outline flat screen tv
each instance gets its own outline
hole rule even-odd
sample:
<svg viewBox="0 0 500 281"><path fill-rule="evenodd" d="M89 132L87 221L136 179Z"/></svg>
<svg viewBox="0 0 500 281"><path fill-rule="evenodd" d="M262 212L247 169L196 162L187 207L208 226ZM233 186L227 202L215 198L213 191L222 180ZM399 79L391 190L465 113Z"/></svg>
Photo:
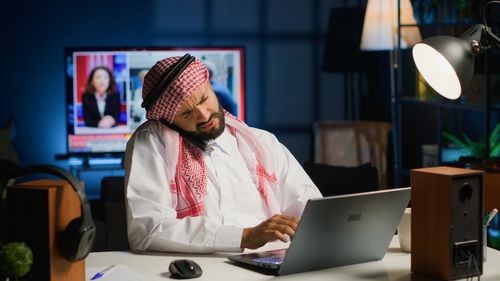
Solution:
<svg viewBox="0 0 500 281"><path fill-rule="evenodd" d="M180 56L189 53L204 62L209 70L211 83L222 104L221 94L228 100L226 109L241 119L245 119L244 51L243 47L232 47L148 48L94 48L73 47L65 49L65 66L67 117L67 156L98 154L119 154L125 151L126 143L136 128L145 121L145 111L141 108L142 98L142 76L159 60L173 56ZM106 91L106 95L101 96L91 92L95 89L109 85L109 81L114 81L114 89ZM95 88L88 79L93 69ZM104 122L102 116L111 116L111 122L109 117ZM107 78L102 82L102 75Z"/></svg>

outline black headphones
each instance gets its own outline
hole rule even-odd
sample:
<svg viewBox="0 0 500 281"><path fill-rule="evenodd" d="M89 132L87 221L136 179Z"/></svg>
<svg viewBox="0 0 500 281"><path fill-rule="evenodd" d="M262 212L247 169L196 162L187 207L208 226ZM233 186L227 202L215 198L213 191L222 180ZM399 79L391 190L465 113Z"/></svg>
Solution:
<svg viewBox="0 0 500 281"><path fill-rule="evenodd" d="M195 61L195 57L189 54L185 54L182 58L177 61L169 70L164 72L160 78L157 83L153 88L150 93L143 101L141 105L147 111L154 105L161 96L171 85L187 67L191 63ZM178 132L182 136L188 140L199 148L204 151L207 149L207 144L203 141L197 138L188 132L187 132L163 119L160 119L160 122L170 128Z"/></svg>
<svg viewBox="0 0 500 281"><path fill-rule="evenodd" d="M13 174L9 175L9 179L17 179L28 175L40 173L49 174L63 179L69 182L73 189L78 195L81 205L81 217L73 219L64 230L58 233L57 243L60 254L67 260L71 262L75 262L84 259L90 252L94 243L96 232L95 225L91 215L90 206L83 191L79 186L78 180L71 174L67 171L59 167L52 165L35 165L14 171Z"/></svg>

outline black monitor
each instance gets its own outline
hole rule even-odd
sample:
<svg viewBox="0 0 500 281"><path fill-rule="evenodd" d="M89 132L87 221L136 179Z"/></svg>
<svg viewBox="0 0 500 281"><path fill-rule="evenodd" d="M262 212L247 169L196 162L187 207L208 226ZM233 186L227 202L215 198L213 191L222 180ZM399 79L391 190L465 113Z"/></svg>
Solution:
<svg viewBox="0 0 500 281"><path fill-rule="evenodd" d="M98 48L73 47L65 49L65 68L66 90L67 120L67 155L118 154L125 152L126 143L136 128L145 121L145 111L140 105L142 101L142 76L159 60L173 56L180 56L189 53L205 63L211 75L210 80L216 94L220 91L229 101L226 109L244 121L245 117L244 51L243 47L221 47L157 48ZM115 89L107 94L106 103L114 99L113 108L109 105L99 102L95 93L89 93L87 83L90 73L95 69L96 74L108 72L115 81ZM113 116L112 122L101 122L101 115ZM94 120L90 116L98 116ZM115 95L112 99L107 97ZM219 98L224 106L225 103Z"/></svg>

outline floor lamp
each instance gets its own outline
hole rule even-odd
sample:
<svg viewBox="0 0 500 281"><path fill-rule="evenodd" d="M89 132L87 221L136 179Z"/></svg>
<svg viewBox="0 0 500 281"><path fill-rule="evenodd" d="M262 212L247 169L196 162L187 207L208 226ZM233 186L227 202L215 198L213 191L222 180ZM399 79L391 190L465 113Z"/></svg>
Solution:
<svg viewBox="0 0 500 281"><path fill-rule="evenodd" d="M343 74L344 78L344 119L358 120L358 110L356 102L356 97L360 87L359 76L362 69L363 60L362 55L359 49L363 19L365 11L364 7L339 7L331 9L330 13L325 43L322 71L326 72ZM357 90L356 88L356 79L357 81Z"/></svg>
<svg viewBox="0 0 500 281"><path fill-rule="evenodd" d="M399 55L398 50L410 47L421 40L420 31L416 25L416 21L413 15L413 8L409 0L368 0L364 21L361 40L360 49L364 51L390 51L390 77L391 99L391 110L392 136L393 146L394 186L400 186L400 163L401 161L400 152L398 120L399 120L398 105L396 101L399 88L398 81L395 76L398 65ZM414 25L401 28L400 25Z"/></svg>

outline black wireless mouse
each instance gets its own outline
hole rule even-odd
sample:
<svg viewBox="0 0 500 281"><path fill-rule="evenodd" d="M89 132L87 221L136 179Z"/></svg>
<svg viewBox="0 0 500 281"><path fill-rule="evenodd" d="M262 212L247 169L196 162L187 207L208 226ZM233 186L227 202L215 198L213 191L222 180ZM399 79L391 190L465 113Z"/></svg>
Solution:
<svg viewBox="0 0 500 281"><path fill-rule="evenodd" d="M183 279L196 278L202 275L202 270L200 266L195 262L191 260L183 259L179 259L171 262L169 266L169 271L171 275L172 278L179 279Z"/></svg>

